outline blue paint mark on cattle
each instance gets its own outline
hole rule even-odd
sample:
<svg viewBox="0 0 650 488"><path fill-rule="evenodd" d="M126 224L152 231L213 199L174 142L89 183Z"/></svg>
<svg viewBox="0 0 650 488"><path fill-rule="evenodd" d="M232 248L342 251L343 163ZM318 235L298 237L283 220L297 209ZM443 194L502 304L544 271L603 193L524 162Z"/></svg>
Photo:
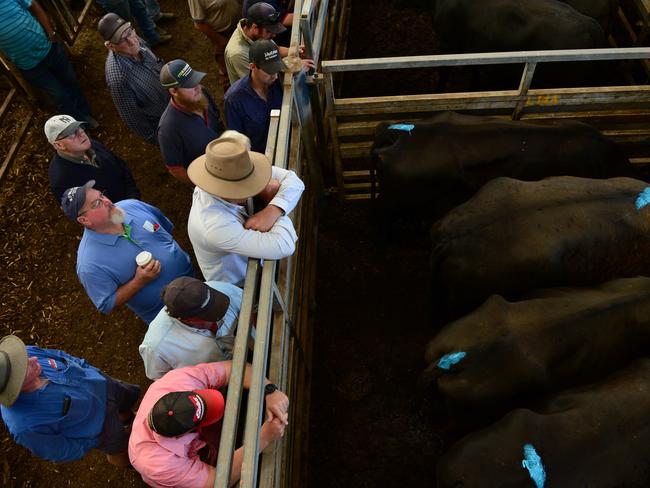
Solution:
<svg viewBox="0 0 650 488"><path fill-rule="evenodd" d="M639 210L644 207L650 204L650 187L647 187L640 193L635 202L636 209Z"/></svg>
<svg viewBox="0 0 650 488"><path fill-rule="evenodd" d="M531 478L534 482L537 488L544 488L546 478L546 474L541 459L532 444L525 444L523 448L524 454L524 460L522 460L522 466L527 469Z"/></svg>
<svg viewBox="0 0 650 488"><path fill-rule="evenodd" d="M409 133L409 135L414 128L415 128L415 124L394 124L387 127L390 129L404 131Z"/></svg>
<svg viewBox="0 0 650 488"><path fill-rule="evenodd" d="M451 367L459 362L466 356L465 352L459 351L461 352L456 352L447 354L442 357L439 361L437 367L442 369L449 370Z"/></svg>

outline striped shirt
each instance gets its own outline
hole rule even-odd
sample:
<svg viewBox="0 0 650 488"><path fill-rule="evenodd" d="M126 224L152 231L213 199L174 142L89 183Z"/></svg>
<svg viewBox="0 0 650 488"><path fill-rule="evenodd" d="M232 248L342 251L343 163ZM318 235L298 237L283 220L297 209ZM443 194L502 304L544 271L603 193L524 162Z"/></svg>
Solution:
<svg viewBox="0 0 650 488"><path fill-rule="evenodd" d="M25 70L32 69L42 61L48 54L52 45L41 25L28 9L32 6L32 0L0 0L0 49L18 69Z"/></svg>
<svg viewBox="0 0 650 488"><path fill-rule="evenodd" d="M168 90L161 86L159 79L161 69L164 63L146 45L140 38L140 53L143 60L135 60L123 55L110 51L106 59L105 70L106 81L114 103L122 119L130 129L147 142L158 145L157 130L160 117L166 108L170 97Z"/></svg>

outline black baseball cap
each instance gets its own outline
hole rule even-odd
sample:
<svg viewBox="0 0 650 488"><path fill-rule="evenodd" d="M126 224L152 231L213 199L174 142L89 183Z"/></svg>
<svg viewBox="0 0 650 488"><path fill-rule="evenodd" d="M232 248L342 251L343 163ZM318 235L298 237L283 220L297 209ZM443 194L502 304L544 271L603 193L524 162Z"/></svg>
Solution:
<svg viewBox="0 0 650 488"><path fill-rule="evenodd" d="M275 34L283 33L286 29L279 19L280 15L273 6L265 2L259 2L250 6L246 16L248 25L253 23Z"/></svg>
<svg viewBox="0 0 650 488"><path fill-rule="evenodd" d="M204 427L219 421L224 415L225 401L223 395L217 389L201 389L203 390L191 391L171 392L166 394L158 400L148 414L148 423L151 429L158 434L167 437L177 437L200 427Z"/></svg>
<svg viewBox="0 0 650 488"><path fill-rule="evenodd" d="M272 75L285 70L286 66L282 60L279 53L278 46L271 40L256 40L251 46L249 50L249 61L267 73Z"/></svg>

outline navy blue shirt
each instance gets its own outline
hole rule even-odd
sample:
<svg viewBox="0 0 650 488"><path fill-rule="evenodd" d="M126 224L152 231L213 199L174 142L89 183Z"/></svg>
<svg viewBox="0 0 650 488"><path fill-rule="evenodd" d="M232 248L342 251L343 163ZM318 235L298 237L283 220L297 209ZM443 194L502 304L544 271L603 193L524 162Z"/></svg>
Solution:
<svg viewBox="0 0 650 488"><path fill-rule="evenodd" d="M163 159L167 166L182 166L186 169L192 161L198 157L204 155L207 144L218 137L223 132L224 128L220 118L218 109L211 95L204 89L202 89L208 100L207 121L202 117L194 113L185 112L176 106L171 99L160 119L158 129L158 139Z"/></svg>
<svg viewBox="0 0 650 488"><path fill-rule="evenodd" d="M252 87L249 74L235 82L227 91L224 98L226 120L229 129L243 133L250 138L253 151L264 153L265 152L270 122L270 110L281 108L283 92L281 83L279 79L269 88L266 101L259 96Z"/></svg>
<svg viewBox="0 0 650 488"><path fill-rule="evenodd" d="M48 174L50 189L59 204L61 197L66 189L84 184L91 179L96 181L95 188L104 192L106 196L114 202L126 199L140 199L140 194L130 170L126 163L98 141L91 140L91 149L94 153L94 159L86 162L75 162L67 159L58 154L54 156L50 163Z"/></svg>

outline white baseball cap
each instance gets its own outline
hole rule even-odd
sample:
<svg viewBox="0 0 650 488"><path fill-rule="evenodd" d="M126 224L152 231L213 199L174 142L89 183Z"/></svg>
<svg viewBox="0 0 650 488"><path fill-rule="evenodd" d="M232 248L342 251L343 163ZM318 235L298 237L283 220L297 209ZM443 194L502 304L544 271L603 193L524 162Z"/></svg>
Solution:
<svg viewBox="0 0 650 488"><path fill-rule="evenodd" d="M75 133L77 129L87 123L84 121L78 121L70 115L60 114L61 115L56 115L47 120L44 126L44 130L46 137L51 144L57 140L70 136Z"/></svg>

